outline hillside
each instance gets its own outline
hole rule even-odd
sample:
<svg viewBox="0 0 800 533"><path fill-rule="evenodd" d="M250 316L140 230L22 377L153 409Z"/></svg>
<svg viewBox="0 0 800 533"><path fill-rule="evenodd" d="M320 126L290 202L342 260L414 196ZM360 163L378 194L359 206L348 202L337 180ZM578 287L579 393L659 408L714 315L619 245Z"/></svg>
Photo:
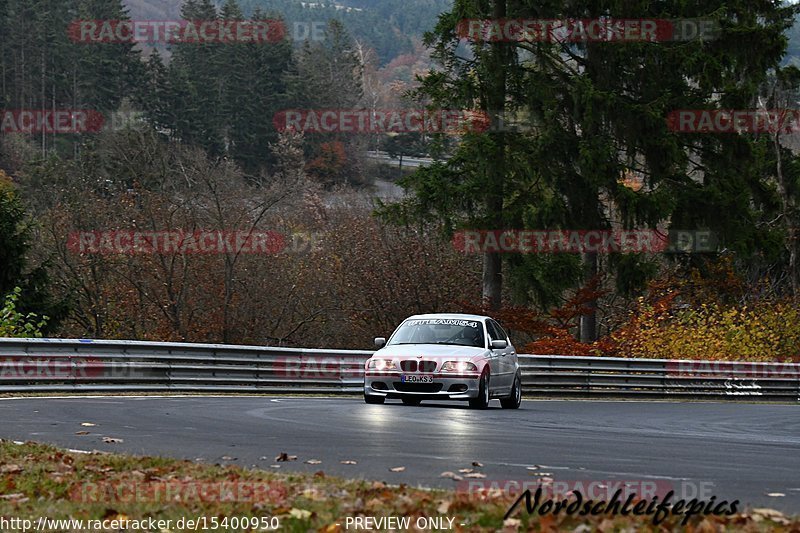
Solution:
<svg viewBox="0 0 800 533"><path fill-rule="evenodd" d="M432 29L436 22L437 16L451 5L452 0L340 0L336 2L307 2L299 0L240 0L239 4L249 17L257 8L269 14L280 13L291 27L295 23L324 22L333 17L342 21L353 36L375 48L382 66L401 55L414 51L414 41L420 39L425 31ZM154 20L179 17L181 2L173 0L124 0L131 16L136 19ZM223 3L218 0L217 5Z"/></svg>

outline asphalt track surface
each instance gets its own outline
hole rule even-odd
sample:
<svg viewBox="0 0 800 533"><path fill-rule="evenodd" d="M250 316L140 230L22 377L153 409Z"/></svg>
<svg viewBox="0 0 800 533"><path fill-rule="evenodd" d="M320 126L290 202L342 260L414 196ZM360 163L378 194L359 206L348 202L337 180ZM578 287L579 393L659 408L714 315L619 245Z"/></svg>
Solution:
<svg viewBox="0 0 800 533"><path fill-rule="evenodd" d="M99 450L164 456L269 469L280 452L298 456L297 462L282 462L280 471L324 471L328 474L431 487L464 488L464 483L440 477L441 472L470 468L473 461L480 462L487 481L534 481L543 474L557 481L655 482L659 488L671 487L687 498L717 496L717 501L740 499L742 506L770 507L794 514L800 513L800 408L796 405L705 403L550 401L524 400L521 410L502 410L495 399L487 411L470 410L462 403L430 403L411 408L393 400L383 405L365 405L361 399L283 397L93 397L0 399L0 438L42 442L80 450ZM122 438L122 443L104 444L103 436ZM323 461L318 465L304 464L309 458ZM75 435L80 430L92 430L88 436ZM357 465L341 465L342 460L357 461ZM390 468L404 466L404 472L390 472ZM81 422L95 423L96 427L80 427Z"/></svg>

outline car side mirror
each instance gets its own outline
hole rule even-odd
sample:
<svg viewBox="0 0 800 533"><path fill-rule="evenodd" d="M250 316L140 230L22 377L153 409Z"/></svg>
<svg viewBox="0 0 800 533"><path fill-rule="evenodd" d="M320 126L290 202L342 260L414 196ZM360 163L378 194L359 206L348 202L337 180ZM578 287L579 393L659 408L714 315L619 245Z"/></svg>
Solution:
<svg viewBox="0 0 800 533"><path fill-rule="evenodd" d="M507 348L508 344L506 340L492 340L491 343L491 348L492 350L499 349L503 349Z"/></svg>
<svg viewBox="0 0 800 533"><path fill-rule="evenodd" d="M386 343L386 338L382 337L376 337L374 340L374 344L379 348L385 347Z"/></svg>

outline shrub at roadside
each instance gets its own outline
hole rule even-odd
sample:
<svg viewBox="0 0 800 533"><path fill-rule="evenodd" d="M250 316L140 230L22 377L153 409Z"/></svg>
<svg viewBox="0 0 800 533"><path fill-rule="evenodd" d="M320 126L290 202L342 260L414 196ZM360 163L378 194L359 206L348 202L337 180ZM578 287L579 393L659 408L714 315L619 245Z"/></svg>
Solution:
<svg viewBox="0 0 800 533"><path fill-rule="evenodd" d="M775 361L800 360L800 310L789 302L768 303L764 302L753 306L725 307L718 304L702 304L698 307L670 309L662 305L642 305L639 312L633 315L630 323L612 335L615 346L615 355L627 357L670 359L740 360L745 361Z"/></svg>
<svg viewBox="0 0 800 533"><path fill-rule="evenodd" d="M40 317L34 313L22 314L17 309L20 296L22 292L21 288L17 287L6 296L0 308L0 337L42 338L42 329L46 326L49 317L45 316Z"/></svg>

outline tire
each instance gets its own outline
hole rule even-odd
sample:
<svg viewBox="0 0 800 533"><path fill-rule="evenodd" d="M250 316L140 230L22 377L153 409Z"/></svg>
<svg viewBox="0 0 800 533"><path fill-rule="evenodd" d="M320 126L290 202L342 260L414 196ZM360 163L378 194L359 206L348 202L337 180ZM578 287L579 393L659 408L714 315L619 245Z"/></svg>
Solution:
<svg viewBox="0 0 800 533"><path fill-rule="evenodd" d="M385 397L381 396L366 395L365 393L364 397L365 403L370 404L384 404L385 400Z"/></svg>
<svg viewBox="0 0 800 533"><path fill-rule="evenodd" d="M402 401L404 405L411 406L416 406L420 405L421 401L420 399L414 398L402 398Z"/></svg>
<svg viewBox="0 0 800 533"><path fill-rule="evenodd" d="M510 396L506 398L501 398L500 402L503 409L519 409L521 402L521 381L520 376L518 373L515 377Z"/></svg>
<svg viewBox="0 0 800 533"><path fill-rule="evenodd" d="M488 372L485 372L481 375L479 389L479 394L477 398L468 400L470 407L476 409L486 409L490 400L489 395L489 376Z"/></svg>

